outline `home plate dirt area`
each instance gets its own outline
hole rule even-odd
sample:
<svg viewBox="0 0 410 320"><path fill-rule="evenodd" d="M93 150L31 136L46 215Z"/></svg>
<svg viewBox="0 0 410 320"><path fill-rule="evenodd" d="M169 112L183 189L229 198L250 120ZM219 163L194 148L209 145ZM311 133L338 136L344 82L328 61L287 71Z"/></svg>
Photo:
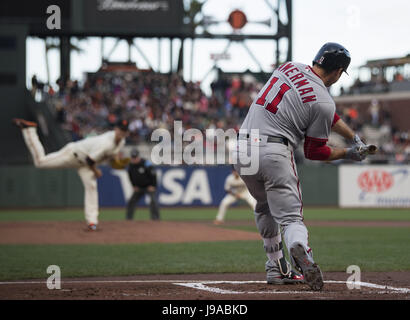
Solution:
<svg viewBox="0 0 410 320"><path fill-rule="evenodd" d="M77 300L199 300L301 300L320 299L327 300L331 299L356 300L370 299L383 300L410 300L410 277L408 272L373 272L363 273L359 289L349 290L346 284L347 274L340 272L329 272L324 274L325 283L323 290L319 292L312 292L307 285L267 285L264 280L265 274L261 273L225 274L158 275L123 277L88 278L62 280L60 290L48 290L45 280L0 282L0 300L14 299Z"/></svg>
<svg viewBox="0 0 410 320"><path fill-rule="evenodd" d="M298 285L267 285L265 279L265 273L185 274L155 275L142 275L127 277L77 278L61 279L61 289L48 290L45 279L38 280L10 281L0 282L0 299L54 299L151 300L219 300L227 299L250 300L353 299L410 300L410 272L363 272L359 288L350 290L346 282L349 274L342 272L324 272L325 285L321 292L312 292L306 284ZM259 233L215 227L210 222L124 221L101 222L101 231L93 232L86 232L84 222L5 222L0 224L0 244L71 244L102 243L110 244L123 243L174 242L260 240Z"/></svg>

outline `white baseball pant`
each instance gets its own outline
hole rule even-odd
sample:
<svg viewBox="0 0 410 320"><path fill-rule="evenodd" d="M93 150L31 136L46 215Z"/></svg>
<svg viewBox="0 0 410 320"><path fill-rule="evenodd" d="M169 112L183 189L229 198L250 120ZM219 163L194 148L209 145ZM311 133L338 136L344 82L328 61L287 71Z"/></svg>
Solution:
<svg viewBox="0 0 410 320"><path fill-rule="evenodd" d="M58 151L46 155L44 149L44 148L39 139L36 128L32 127L21 130L23 133L24 140L32 156L34 163L37 168L76 168L84 187L85 192L84 201L85 218L88 224L98 224L98 217L99 213L97 181L93 171L86 165L82 163L74 156L73 143L68 144Z"/></svg>
<svg viewBox="0 0 410 320"><path fill-rule="evenodd" d="M223 199L220 204L218 211L218 213L216 219L218 221L224 221L227 209L230 206L238 200L236 197L231 194L228 193ZM256 201L247 190L246 190L238 194L239 198L245 200L253 210L255 210L256 202Z"/></svg>

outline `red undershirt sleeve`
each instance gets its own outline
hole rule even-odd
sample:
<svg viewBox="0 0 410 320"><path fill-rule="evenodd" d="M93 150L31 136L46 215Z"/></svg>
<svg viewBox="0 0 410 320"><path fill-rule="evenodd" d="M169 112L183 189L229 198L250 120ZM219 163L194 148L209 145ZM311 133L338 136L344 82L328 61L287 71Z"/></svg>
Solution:
<svg viewBox="0 0 410 320"><path fill-rule="evenodd" d="M335 104L331 101L326 102L319 102L312 105L309 111L309 125L305 134L304 153L306 158L312 160L327 160L331 153L331 148L326 145L332 127L340 118L335 111Z"/></svg>
<svg viewBox="0 0 410 320"><path fill-rule="evenodd" d="M304 149L304 153L306 158L312 160L327 160L329 157L331 153L331 148L326 145L327 139L324 139L314 138L306 136L305 138Z"/></svg>
<svg viewBox="0 0 410 320"><path fill-rule="evenodd" d="M340 118L340 117L335 111L334 118L332 124L332 128Z"/></svg>

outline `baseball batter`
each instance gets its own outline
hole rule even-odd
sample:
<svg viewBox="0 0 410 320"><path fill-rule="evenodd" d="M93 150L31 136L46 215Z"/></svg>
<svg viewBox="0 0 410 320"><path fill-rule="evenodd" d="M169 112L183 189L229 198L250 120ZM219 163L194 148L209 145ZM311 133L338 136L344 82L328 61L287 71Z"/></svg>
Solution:
<svg viewBox="0 0 410 320"><path fill-rule="evenodd" d="M311 66L295 62L287 62L276 69L253 102L238 134L237 164L235 166L256 201L255 216L256 225L263 239L265 249L268 259L266 266L268 281L270 273L278 271L277 261L282 255L282 234L294 266L303 273L306 283L314 290L321 290L323 286L323 278L319 266L314 262L311 248L308 243L308 232L303 222L303 211L302 194L294 158L293 150L304 140L304 149L305 157L312 160L329 161L339 159L363 160L367 155L360 151L365 145L335 112L335 104L327 89L336 82L349 66L351 58L347 49L336 43L326 43L318 52ZM254 174L244 174L247 165L240 163L241 153L249 153L256 147L258 151L258 171ZM331 129L352 143L352 148L333 148L326 145ZM252 134L256 128L260 134ZM245 148L241 148L241 140L245 140L243 144Z"/></svg>
<svg viewBox="0 0 410 320"><path fill-rule="evenodd" d="M240 199L245 200L254 211L256 204L256 200L252 197L247 188L244 182L239 175L234 169L231 174L227 176L225 181L224 188L227 193L225 197L221 201L216 218L213 223L217 225L223 224L225 217L227 209L230 206Z"/></svg>
<svg viewBox="0 0 410 320"><path fill-rule="evenodd" d="M128 133L128 122L125 120L118 122L114 130L78 141L69 143L57 152L51 153L46 155L37 133L37 124L23 119L13 119L13 123L22 130L24 140L32 156L34 164L37 168L76 168L83 184L85 192L84 203L85 218L88 225L88 230L93 231L97 230L99 212L98 201L97 179L102 176L102 171L96 166L102 162L117 156L120 151L125 144L125 138Z"/></svg>

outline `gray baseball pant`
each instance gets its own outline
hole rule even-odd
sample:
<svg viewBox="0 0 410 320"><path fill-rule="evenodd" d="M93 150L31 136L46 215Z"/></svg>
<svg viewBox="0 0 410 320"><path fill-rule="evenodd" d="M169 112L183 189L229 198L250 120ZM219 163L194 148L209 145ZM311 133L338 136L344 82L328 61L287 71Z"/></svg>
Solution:
<svg viewBox="0 0 410 320"><path fill-rule="evenodd" d="M279 225L282 229L283 237L288 250L297 243L301 243L309 253L310 251L308 244L308 232L306 227L303 222L303 206L299 180L293 155L292 148L280 143L270 143L266 142L258 142L256 146L252 145L252 149L257 148L258 157L252 157L252 161L256 161L257 171L253 174L244 173L249 166L241 163L240 158L244 156L244 151L249 157L251 152L251 145L249 142L245 148L239 148L239 151L235 151L236 163L234 166L237 171L246 184L250 192L257 202L255 210L255 219L257 227L263 239L266 253L270 260L278 259L277 254L281 255L281 252L277 250L278 243L282 240Z"/></svg>

